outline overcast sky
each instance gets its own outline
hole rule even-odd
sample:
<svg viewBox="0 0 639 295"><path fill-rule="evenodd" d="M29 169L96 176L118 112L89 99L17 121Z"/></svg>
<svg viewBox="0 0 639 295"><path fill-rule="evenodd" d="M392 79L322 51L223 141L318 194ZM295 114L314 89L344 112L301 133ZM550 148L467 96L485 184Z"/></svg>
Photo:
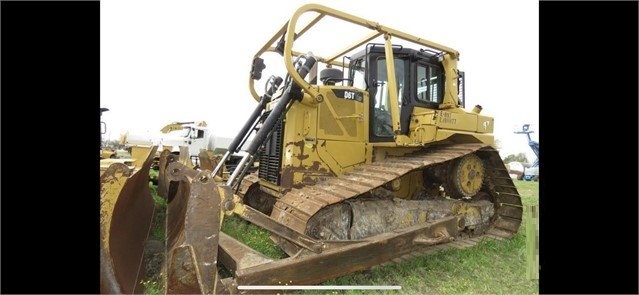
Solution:
<svg viewBox="0 0 639 295"><path fill-rule="evenodd" d="M483 107L483 113L495 117L495 136L502 144L501 156L525 151L531 163L535 158L524 135L512 133L524 123L532 124L534 140L538 138L539 123L538 93L538 1L408 1L330 0L304 1L282 0L256 1L175 1L101 0L101 106L111 109L102 116L108 127L108 137L117 140L122 132L156 131L171 121L206 121L217 136L234 137L256 105L249 91L248 80L253 55L290 17L297 8L308 3L322 4L453 48L461 52L458 67L466 73L466 105L469 110L477 103ZM257 89L263 89L264 78L256 82ZM334 38L339 41L340 34L335 33ZM267 64L268 69L276 66Z"/></svg>

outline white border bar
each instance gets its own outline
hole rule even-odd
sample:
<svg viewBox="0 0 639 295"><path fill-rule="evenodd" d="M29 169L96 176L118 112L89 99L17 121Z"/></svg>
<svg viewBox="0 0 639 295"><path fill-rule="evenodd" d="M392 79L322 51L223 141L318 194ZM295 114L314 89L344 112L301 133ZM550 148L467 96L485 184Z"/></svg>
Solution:
<svg viewBox="0 0 639 295"><path fill-rule="evenodd" d="M331 285L253 285L242 285L238 286L238 290L401 290L401 286L386 286L364 285L341 286Z"/></svg>

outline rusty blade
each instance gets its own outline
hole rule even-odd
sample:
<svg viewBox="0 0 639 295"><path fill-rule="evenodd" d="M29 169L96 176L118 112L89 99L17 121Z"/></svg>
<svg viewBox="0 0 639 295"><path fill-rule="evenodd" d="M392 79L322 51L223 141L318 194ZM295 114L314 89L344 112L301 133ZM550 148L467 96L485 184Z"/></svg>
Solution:
<svg viewBox="0 0 639 295"><path fill-rule="evenodd" d="M100 272L100 288L102 293L139 293L143 291L139 283L143 273L142 265L144 245L150 229L154 208L154 204L149 187L149 170L157 147L153 147L140 168L136 172L121 163L111 165L100 177L101 190L100 197L101 210L100 223L100 257L101 261Z"/></svg>
<svg viewBox="0 0 639 295"><path fill-rule="evenodd" d="M194 168L194 165L190 157L190 155L189 148L186 146L180 146L179 149L179 162L190 168Z"/></svg>
<svg viewBox="0 0 639 295"><path fill-rule="evenodd" d="M158 190L158 195L167 200L167 196L170 189L170 182L167 174L166 169L169 164L178 160L178 155L171 154L169 150L163 150L160 155L159 160L158 183L157 192Z"/></svg>
<svg viewBox="0 0 639 295"><path fill-rule="evenodd" d="M359 271L365 270L408 253L420 247L420 243L427 241L432 244L448 242L450 237L458 235L457 226L457 219L454 215L431 222L415 225L395 231L385 233L352 243L343 244L336 242L325 251L319 254L299 255L270 262L266 261L246 266L235 271L235 278L238 285L307 285L320 283L327 280ZM242 253L235 254L238 242L225 236L221 241L221 257L226 260L230 255L236 262L242 258ZM272 292L282 293L278 289Z"/></svg>
<svg viewBox="0 0 639 295"><path fill-rule="evenodd" d="M205 170L213 171L218 164L221 159L221 156L215 156L212 151L204 150L199 153L200 169ZM222 176L222 170L221 168L219 172L218 170L217 176L223 177Z"/></svg>
<svg viewBox="0 0 639 295"><path fill-rule="evenodd" d="M169 196L170 201L167 210L167 245L169 250L167 257L167 284L166 293L171 294L211 294L216 292L217 284L221 285L217 270L217 255L220 229L222 220L220 204L221 197L217 187L209 171L197 171L175 162L166 167L171 181L179 185L174 196Z"/></svg>

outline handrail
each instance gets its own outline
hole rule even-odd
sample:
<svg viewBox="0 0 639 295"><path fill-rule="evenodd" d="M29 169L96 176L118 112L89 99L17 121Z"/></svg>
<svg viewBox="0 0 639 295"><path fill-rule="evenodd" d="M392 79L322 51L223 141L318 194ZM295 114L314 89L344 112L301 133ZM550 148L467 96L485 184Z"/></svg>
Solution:
<svg viewBox="0 0 639 295"><path fill-rule="evenodd" d="M456 50L438 43L423 39L413 35L353 15L318 4L308 4L297 9L288 22L281 27L253 57L258 59L264 52L276 52L275 48L273 44L284 35L285 39L284 50L284 61L287 71L294 81L312 96L318 95L318 90L304 80L297 72L293 63L293 57L299 56L305 53L293 51L293 45L294 41L305 33L312 27L328 16L354 24L375 31L370 34L357 41L346 46L333 54L326 57L315 55L316 60L330 66L346 66L343 62L335 60L341 56L357 48L367 42L381 35L400 39L441 51L449 55L448 60L459 60L459 52ZM319 14L301 30L296 33L295 29L300 16L308 12L316 12ZM259 102L260 97L254 87L254 81L249 74L249 86L252 96Z"/></svg>

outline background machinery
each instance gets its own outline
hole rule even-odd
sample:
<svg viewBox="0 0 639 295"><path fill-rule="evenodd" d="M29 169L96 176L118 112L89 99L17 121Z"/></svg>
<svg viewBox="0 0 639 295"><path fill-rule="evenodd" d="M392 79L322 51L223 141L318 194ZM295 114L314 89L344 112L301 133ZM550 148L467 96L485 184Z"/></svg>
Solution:
<svg viewBox="0 0 639 295"><path fill-rule="evenodd" d="M115 163L119 163L123 164L132 169L134 168L134 160L129 158L125 158L123 159L118 157L118 152L122 151L114 149L106 144L104 139L101 137L107 132L107 127L105 121L100 121L101 131L100 154L100 174L107 170L109 166ZM109 111L109 108L100 108L100 116L104 112Z"/></svg>
<svg viewBox="0 0 639 295"><path fill-rule="evenodd" d="M215 148L215 136L205 121L198 122L172 122L161 128L159 133L147 133L141 134L135 133L129 134L128 132L121 137L121 144L129 147L136 146L149 147L155 145L159 146L159 152L167 150L171 153L178 155L180 154L180 148L188 150L188 155L182 155L192 159L197 166L199 153L203 150L213 151ZM157 159L159 159L159 153Z"/></svg>
<svg viewBox="0 0 639 295"><path fill-rule="evenodd" d="M115 155L115 151L109 148L105 145L105 141L102 137L107 131L107 127L105 122L101 120L100 124L101 132L100 154L100 159L105 159L113 157ZM107 108L100 108L100 117L105 112L110 110Z"/></svg>
<svg viewBox="0 0 639 295"><path fill-rule="evenodd" d="M529 124L524 124L521 131L515 131L516 134L526 134L528 140L528 144L535 154L536 158L531 166L524 169L523 178L524 180L529 181L533 180L538 182L539 178L539 143L531 139L530 133L534 132L529 128Z"/></svg>
<svg viewBox="0 0 639 295"><path fill-rule="evenodd" d="M467 112L464 108L464 74L457 69L458 52L451 48L322 5L308 4L300 8L255 54L249 78L249 88L258 105L214 169L192 169L175 157L165 154L160 159L160 173L170 182L158 192L167 198L167 224L166 293L235 293L250 285L313 284L374 266L424 247L487 235L510 237L518 231L522 214L520 197L494 145L493 118L482 114L480 105ZM272 238L290 257L278 260L269 258L221 232L220 228L224 216L236 215L272 233ZM346 44L334 44L338 38L328 39L311 37L321 29L320 23L331 20L367 31L364 36ZM255 88L255 81L261 80L266 54L277 53L286 67L286 75L269 77L262 95ZM103 291L132 292L136 284L118 285L118 271L111 271L116 280L104 281ZM225 182L218 175L227 159L239 153L242 159ZM321 55L311 52L327 44L339 46L337 50ZM257 160L260 166L256 173L249 172Z"/></svg>

